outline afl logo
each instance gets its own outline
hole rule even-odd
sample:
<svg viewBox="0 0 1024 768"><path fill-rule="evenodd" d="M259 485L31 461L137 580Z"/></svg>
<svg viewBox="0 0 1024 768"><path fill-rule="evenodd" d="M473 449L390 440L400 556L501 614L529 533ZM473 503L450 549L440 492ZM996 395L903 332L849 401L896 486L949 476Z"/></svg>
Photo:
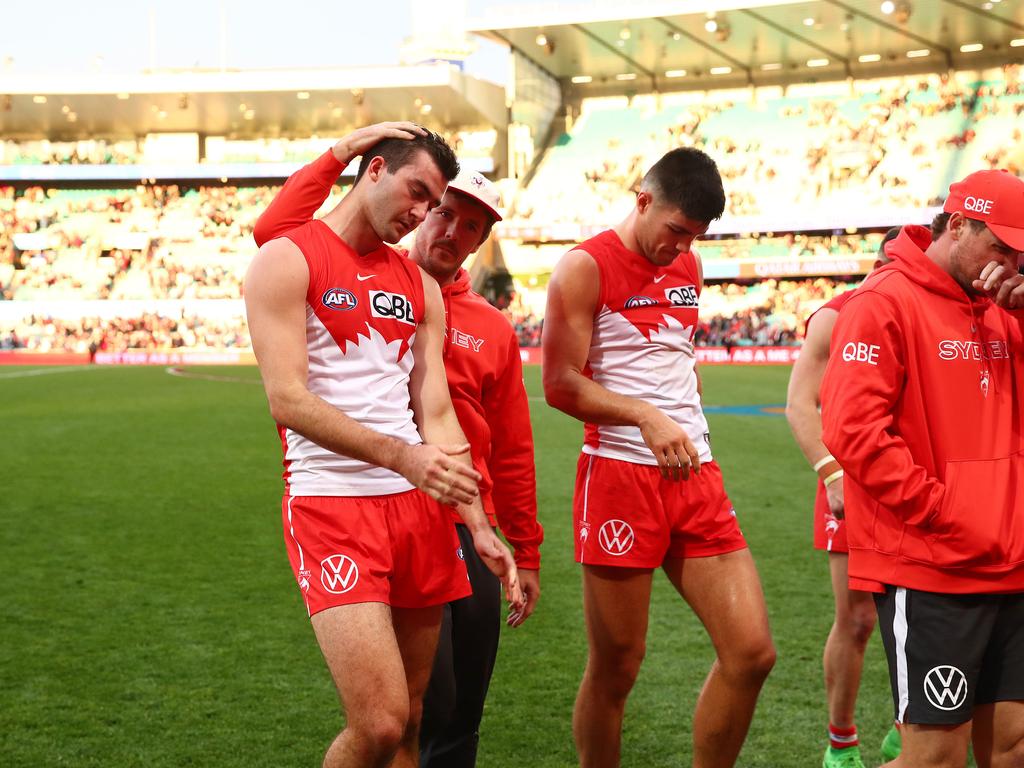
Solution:
<svg viewBox="0 0 1024 768"><path fill-rule="evenodd" d="M353 309L357 306L358 301L354 294L349 290L342 288L330 288L322 295L322 304L329 309L341 311L345 311Z"/></svg>
<svg viewBox="0 0 1024 768"><path fill-rule="evenodd" d="M633 308L647 306L651 306L657 304L656 300L650 297L642 295L634 295L627 300L625 304L625 308Z"/></svg>

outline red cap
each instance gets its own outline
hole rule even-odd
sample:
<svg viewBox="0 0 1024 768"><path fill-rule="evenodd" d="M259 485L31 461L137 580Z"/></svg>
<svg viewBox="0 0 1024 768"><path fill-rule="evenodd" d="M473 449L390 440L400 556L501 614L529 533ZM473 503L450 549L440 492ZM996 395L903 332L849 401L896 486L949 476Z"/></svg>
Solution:
<svg viewBox="0 0 1024 768"><path fill-rule="evenodd" d="M967 218L983 221L997 238L1016 251L1024 251L1024 181L1004 170L986 170L973 173L962 180L951 185L943 210L948 213L960 212Z"/></svg>

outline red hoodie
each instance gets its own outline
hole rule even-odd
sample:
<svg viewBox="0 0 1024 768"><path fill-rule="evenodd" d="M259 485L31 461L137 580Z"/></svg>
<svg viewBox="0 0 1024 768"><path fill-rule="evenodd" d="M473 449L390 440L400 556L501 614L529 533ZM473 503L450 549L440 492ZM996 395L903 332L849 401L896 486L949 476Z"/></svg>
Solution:
<svg viewBox="0 0 1024 768"><path fill-rule="evenodd" d="M471 447L472 463L484 478L479 485L482 502L492 525L497 524L513 548L518 567L539 569L543 530L537 518L534 455L527 394L523 382L521 355L515 331L506 317L470 288L469 273L460 269L453 282L441 288L447 316L444 362L453 406ZM293 174L256 223L253 236L259 246L308 221L327 197L344 167L330 151Z"/></svg>
<svg viewBox="0 0 1024 768"><path fill-rule="evenodd" d="M845 493L850 549L849 570L852 588L870 588L872 582L943 593L1024 592L1024 421L1024 336L1020 320L983 297L971 297L923 252L932 243L928 229L911 225L888 246L896 261L873 272L840 313L832 337L830 358L822 386L823 441L845 470Z"/></svg>

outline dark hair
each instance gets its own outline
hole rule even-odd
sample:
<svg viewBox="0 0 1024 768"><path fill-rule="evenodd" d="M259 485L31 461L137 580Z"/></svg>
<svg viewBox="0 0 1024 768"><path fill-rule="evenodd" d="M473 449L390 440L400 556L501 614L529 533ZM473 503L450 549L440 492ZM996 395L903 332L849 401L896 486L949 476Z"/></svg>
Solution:
<svg viewBox="0 0 1024 768"><path fill-rule="evenodd" d="M430 130L423 136L417 135L411 139L390 138L380 141L362 155L355 178L356 184L361 179L370 162L377 156L384 158L388 174L393 174L400 168L411 163L418 151L426 151L435 163L447 182L459 175L459 164L455 153L442 136Z"/></svg>
<svg viewBox="0 0 1024 768"><path fill-rule="evenodd" d="M930 226L932 242L937 240L945 233L951 213L941 212L933 218Z"/></svg>
<svg viewBox="0 0 1024 768"><path fill-rule="evenodd" d="M952 214L947 212L941 212L933 218L930 226L932 241L938 240L945 232L947 228L949 220ZM986 222L964 216L973 231L978 232L987 227Z"/></svg>
<svg viewBox="0 0 1024 768"><path fill-rule="evenodd" d="M660 200L679 208L685 216L700 221L709 222L719 218L724 211L726 199L720 174L714 161L703 151L690 147L672 149L653 165L643 178L643 187L650 187Z"/></svg>

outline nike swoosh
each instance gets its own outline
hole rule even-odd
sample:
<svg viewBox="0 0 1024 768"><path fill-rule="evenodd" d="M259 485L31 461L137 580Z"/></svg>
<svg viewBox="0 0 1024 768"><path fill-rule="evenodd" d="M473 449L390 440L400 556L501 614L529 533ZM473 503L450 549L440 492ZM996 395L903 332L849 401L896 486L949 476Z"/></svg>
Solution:
<svg viewBox="0 0 1024 768"><path fill-rule="evenodd" d="M660 283L666 276L664 274L654 278L653 282L656 283Z"/></svg>
<svg viewBox="0 0 1024 768"><path fill-rule="evenodd" d="M365 276L357 273L357 280L361 282L376 276L375 274L365 275Z"/></svg>

